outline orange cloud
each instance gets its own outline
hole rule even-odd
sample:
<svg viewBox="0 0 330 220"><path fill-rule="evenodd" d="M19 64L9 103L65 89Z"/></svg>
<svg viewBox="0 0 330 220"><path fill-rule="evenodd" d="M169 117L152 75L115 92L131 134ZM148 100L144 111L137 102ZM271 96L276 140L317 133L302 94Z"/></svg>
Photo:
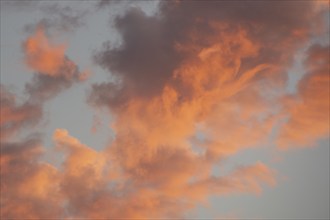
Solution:
<svg viewBox="0 0 330 220"><path fill-rule="evenodd" d="M29 68L41 75L48 76L52 78L62 78L68 81L73 81L71 80L80 81L84 81L88 78L91 73L88 71L80 72L76 64L72 61L65 55L66 45L57 45L51 42L46 34L43 26L39 25L36 29L34 34L28 38L23 44L23 49L25 57L25 62Z"/></svg>
<svg viewBox="0 0 330 220"><path fill-rule="evenodd" d="M287 104L286 108L289 117L287 122L283 126L280 131L278 143L281 148L299 147L308 146L313 146L317 140L327 138L329 135L329 108L330 110L329 101L330 100L329 93L329 86L330 82L329 77L329 46L313 45L308 51L308 57L305 63L306 64L307 74L303 77L299 83L298 92L298 98L287 100L286 105Z"/></svg>
<svg viewBox="0 0 330 220"><path fill-rule="evenodd" d="M71 175L82 175L86 170L90 170L94 175L94 180L98 176L100 177L102 174L102 170L105 164L105 159L103 155L88 147L82 144L76 139L70 136L66 130L61 129L57 129L54 134L53 138L56 144L58 149L68 152L68 157L67 157L64 165L65 167L65 172L67 172Z"/></svg>
<svg viewBox="0 0 330 220"><path fill-rule="evenodd" d="M61 212L60 195L58 190L59 186L59 176L56 168L46 163L42 163L38 161L43 149L39 139L27 139L20 142L1 142L1 214L1 218L5 219L9 218L18 219L23 217L26 218L48 218L50 217L59 218Z"/></svg>
<svg viewBox="0 0 330 220"><path fill-rule="evenodd" d="M166 205L164 209L159 207L164 203L156 200L153 202L154 212L145 213L139 210L133 210L138 217L180 217L184 211L193 208L199 202L203 201L212 193L222 194L240 192L260 192L262 183L273 185L275 181L273 172L262 163L258 163L253 167L239 169L228 176L214 178L211 172L212 167L225 156L235 153L244 148L258 144L271 132L274 119L269 106L270 100L264 99L260 93L260 85L257 80L260 75L278 70L271 65L261 64L241 72L240 65L241 60L247 56L255 56L258 50L258 46L253 47L250 38L241 30L231 33L223 32L223 40L229 40L223 46L216 44L206 49L202 47L196 57L191 56L179 67L175 71L175 77L165 85L161 93L150 98L141 98L137 97L126 102L125 106L118 111L114 110L116 117L112 127L116 135L114 142L109 147L107 151L119 173L126 182L130 182L132 187L138 195L143 192L147 191L153 201L154 194L158 194L161 200L175 202L175 207ZM201 132L208 140L195 140L192 144L190 139ZM234 43L240 49L228 48L223 48ZM202 149L202 152L196 152L193 145ZM231 64L229 60L237 60ZM187 52L191 48L184 48Z"/></svg>
<svg viewBox="0 0 330 220"><path fill-rule="evenodd" d="M39 72L37 73L53 76L57 74L64 61L66 46L64 45L56 45L51 43L45 34L45 31L43 27L39 26L36 30L34 34L27 39L24 44L25 61L28 67L35 71Z"/></svg>
<svg viewBox="0 0 330 220"><path fill-rule="evenodd" d="M27 139L21 142L1 142L1 197L2 201L1 212L1 218L60 218L74 216L80 216L85 208L87 214L89 210L82 206L86 202L91 206L90 201L86 201L86 197L92 196L96 189L102 190L106 190L105 185L101 183L106 176L102 170L105 163L105 159L103 155L82 144L76 139L68 135L68 131L59 129L54 132L54 140L58 149L64 150L68 154L63 163L63 166L59 169L47 163L40 161L40 157L44 149L39 139ZM82 212L78 215L70 212L68 216L64 214L66 210L72 210L77 207Z"/></svg>

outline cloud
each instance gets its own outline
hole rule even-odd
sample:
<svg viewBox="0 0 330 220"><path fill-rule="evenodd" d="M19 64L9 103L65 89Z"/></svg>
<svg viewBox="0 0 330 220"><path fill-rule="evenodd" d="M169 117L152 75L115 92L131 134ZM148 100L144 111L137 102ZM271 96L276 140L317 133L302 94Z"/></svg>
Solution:
<svg viewBox="0 0 330 220"><path fill-rule="evenodd" d="M307 73L300 81L298 87L298 92L297 97L286 99L286 110L288 114L288 121L283 126L280 131L278 143L281 148L285 148L309 146L313 146L315 142L321 139L327 138L329 134L329 82L329 45L325 46L314 44L307 51L308 56L305 62Z"/></svg>
<svg viewBox="0 0 330 220"><path fill-rule="evenodd" d="M30 95L30 99L34 101L41 102L45 101L53 97L62 91L71 87L75 83L81 82L85 80L88 73L84 73L80 72L76 64L67 58L62 61L61 67L57 71L54 76L50 76L38 73L33 75L32 81L25 85L25 89L26 93Z"/></svg>
<svg viewBox="0 0 330 220"><path fill-rule="evenodd" d="M8 90L4 85L0 85L0 100L1 104L0 111L1 115L0 120L1 131L0 140L4 140L16 134L21 128L35 125L39 120L42 115L42 110L39 105L37 105L30 103L23 103L21 104L17 103L15 95Z"/></svg>
<svg viewBox="0 0 330 220"><path fill-rule="evenodd" d="M106 179L107 175L105 175L106 159L102 152L98 152L87 146L82 144L76 139L70 136L66 130L58 129L54 133L53 138L57 149L65 152L66 155L65 160L62 165L62 170L61 174L62 176L60 190L66 200L68 212L75 217L81 217L85 215L93 204L95 199L97 199L99 193L106 192Z"/></svg>
<svg viewBox="0 0 330 220"><path fill-rule="evenodd" d="M24 46L25 59L27 66L36 71L46 75L55 76L63 62L65 49L66 49L64 45L52 45L49 41L45 34L43 27L38 27L34 35L30 37L25 41Z"/></svg>
<svg viewBox="0 0 330 220"><path fill-rule="evenodd" d="M107 151L114 166L136 192L151 191L161 195L161 202L163 209L153 205L155 212L144 213L139 210L134 210L134 217L179 217L212 194L221 194L240 192L260 192L262 183L275 185L275 173L264 164L260 162L250 166L239 168L227 176L215 176L211 172L212 168L224 159L244 149L272 144L271 139L273 130L282 116L281 107L288 72L297 50L305 46L322 16L313 2L264 2L246 1L243 8L241 2L205 1L161 2L159 12L152 16L148 16L138 8L131 9L124 15L116 18L116 26L122 37L122 44L116 47L107 42L104 48L94 55L96 63L108 70L114 80L93 85L89 102L96 107L105 107L111 111L115 119L111 126L116 135L114 141L109 147Z"/></svg>
<svg viewBox="0 0 330 220"><path fill-rule="evenodd" d="M50 40L46 35L44 27L40 24L36 29L34 34L29 37L23 44L23 49L25 56L25 62L28 67L39 74L49 76L53 78L61 77L67 80L71 80L72 79L76 80L80 79L84 79L87 73L80 74L77 67L75 63L65 56L66 45L56 45L50 41Z"/></svg>
<svg viewBox="0 0 330 220"><path fill-rule="evenodd" d="M58 180L56 168L46 163L39 162L39 157L43 150L41 143L39 138L31 137L19 142L1 142L1 218L47 218L51 217L59 218L61 214L60 203L58 189Z"/></svg>
<svg viewBox="0 0 330 220"><path fill-rule="evenodd" d="M30 95L31 102L36 102L34 101L42 102L53 97L61 91L70 87L73 83L83 81L88 78L88 72L81 72L76 64L65 55L66 45L56 45L50 42L49 38L47 37L43 26L38 26L36 29L34 34L29 37L23 44L23 49L25 56L25 62L29 68L36 72L33 77L32 82L27 83L25 86L26 93Z"/></svg>
<svg viewBox="0 0 330 220"><path fill-rule="evenodd" d="M92 195L101 186L102 170L105 160L103 155L84 145L80 144L78 140L68 135L67 131L58 129L54 132L54 141L58 149L67 153L61 169L55 167L46 162L42 162L40 158L45 150L39 137L29 137L21 141L9 141L1 142L1 218L66 218L72 216L80 216L83 212L83 205L89 206L90 202L87 197ZM74 208L82 209L76 214Z"/></svg>

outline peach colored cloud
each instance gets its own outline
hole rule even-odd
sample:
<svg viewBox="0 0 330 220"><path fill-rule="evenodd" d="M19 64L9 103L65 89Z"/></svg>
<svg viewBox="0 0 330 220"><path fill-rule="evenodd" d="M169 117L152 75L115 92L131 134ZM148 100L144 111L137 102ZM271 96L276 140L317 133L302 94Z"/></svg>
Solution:
<svg viewBox="0 0 330 220"><path fill-rule="evenodd" d="M94 177L95 180L97 176L102 176L102 170L105 164L105 159L103 155L90 148L86 146L81 144L78 140L70 136L66 130L57 129L54 134L53 138L56 144L58 149L65 151L68 155L64 165L66 170L65 171L72 175L76 176L83 175L83 172L87 170L91 170L95 176Z"/></svg>
<svg viewBox="0 0 330 220"><path fill-rule="evenodd" d="M66 47L65 45L56 45L50 42L48 38L46 37L44 28L40 26L36 29L35 33L26 40L24 44L25 61L28 67L35 71L39 72L40 74L44 74L48 75L53 76L57 74L59 69L64 61L64 58Z"/></svg>
<svg viewBox="0 0 330 220"><path fill-rule="evenodd" d="M66 47L68 47L64 44L58 45L50 41L50 37L46 35L46 31L43 25L37 26L33 35L29 36L23 44L23 49L25 57L25 62L28 67L39 74L43 75L57 78L61 77L70 80L84 81L89 77L90 73L89 71L80 72L76 64L65 55Z"/></svg>

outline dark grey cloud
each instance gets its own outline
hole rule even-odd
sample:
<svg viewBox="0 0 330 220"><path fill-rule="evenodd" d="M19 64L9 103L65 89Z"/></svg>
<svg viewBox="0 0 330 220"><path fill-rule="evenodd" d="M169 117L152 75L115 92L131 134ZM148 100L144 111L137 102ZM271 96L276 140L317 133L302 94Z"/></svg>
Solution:
<svg viewBox="0 0 330 220"><path fill-rule="evenodd" d="M162 89L162 86L171 75L174 69L180 61L180 55L176 52L173 44L175 39L172 35L171 31L167 29L160 18L154 17L147 17L142 10L136 8L131 10L128 14L116 20L116 27L122 35L124 44L117 48L112 49L110 45L106 45L105 49L95 57L97 63L106 68L120 78L122 78L124 90L127 89L138 95L147 96L155 92L156 93Z"/></svg>

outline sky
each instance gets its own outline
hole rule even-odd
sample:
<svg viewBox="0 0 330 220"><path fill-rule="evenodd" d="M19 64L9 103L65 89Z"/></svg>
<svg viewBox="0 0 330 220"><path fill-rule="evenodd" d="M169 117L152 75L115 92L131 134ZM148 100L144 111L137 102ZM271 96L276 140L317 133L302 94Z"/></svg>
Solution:
<svg viewBox="0 0 330 220"><path fill-rule="evenodd" d="M329 1L258 1L215 1L211 0L191 1L13 1L1 0L0 52L0 116L1 170L0 219L329 219L329 68L330 64Z"/></svg>

